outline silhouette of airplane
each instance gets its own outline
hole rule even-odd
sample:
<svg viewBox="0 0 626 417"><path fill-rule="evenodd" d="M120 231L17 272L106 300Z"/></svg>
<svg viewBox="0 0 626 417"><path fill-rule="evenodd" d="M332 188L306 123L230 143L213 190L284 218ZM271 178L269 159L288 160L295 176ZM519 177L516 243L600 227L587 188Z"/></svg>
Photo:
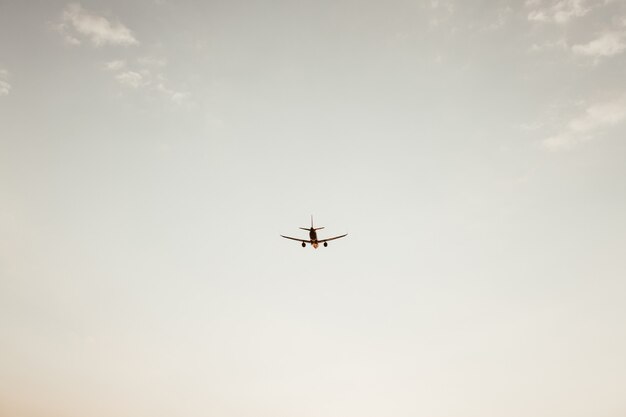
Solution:
<svg viewBox="0 0 626 417"><path fill-rule="evenodd" d="M311 244L314 249L318 248L319 244L323 243L324 247L328 246L327 242L333 240L341 238L347 236L347 234L325 239L318 239L316 231L319 230L324 229L324 227L320 227L316 228L313 225L313 217L311 214L311 228L299 228L309 232L309 239L300 239L292 237L281 235L280 236L284 238L301 242L302 247L305 247L307 243Z"/></svg>

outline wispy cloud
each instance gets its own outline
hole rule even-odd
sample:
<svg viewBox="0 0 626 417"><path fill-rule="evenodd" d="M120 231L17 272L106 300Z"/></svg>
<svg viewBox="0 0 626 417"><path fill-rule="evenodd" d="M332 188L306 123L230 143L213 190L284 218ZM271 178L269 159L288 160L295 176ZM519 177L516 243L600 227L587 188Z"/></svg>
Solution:
<svg viewBox="0 0 626 417"><path fill-rule="evenodd" d="M427 9L430 16L428 22L429 28L435 30L439 28L449 22L451 18L454 14L456 10L456 6L452 1L448 0L432 0L427 4L425 6ZM451 30L453 31L456 29L452 28Z"/></svg>
<svg viewBox="0 0 626 417"><path fill-rule="evenodd" d="M126 67L126 62L123 60L113 60L115 61L111 61L104 64L104 68L107 70L114 71L118 71Z"/></svg>
<svg viewBox="0 0 626 417"><path fill-rule="evenodd" d="M4 69L0 69L0 96L5 96L9 94L11 89L11 86L8 81L8 71Z"/></svg>
<svg viewBox="0 0 626 417"><path fill-rule="evenodd" d="M528 15L528 20L538 22L548 22L564 24L575 18L581 17L587 14L593 7L584 0L555 0L546 2L539 0L530 0L526 2L526 7L530 8Z"/></svg>
<svg viewBox="0 0 626 417"><path fill-rule="evenodd" d="M79 45L87 40L97 47L105 45L119 45L126 46L139 44L132 31L117 20L112 20L87 10L76 2L66 5L61 15L61 21L56 25L56 29L61 33L69 44ZM124 87L134 90L142 90L168 97L173 103L182 104L190 94L172 87L165 76L165 68L168 62L164 57L145 55L128 61L120 59L106 62L102 64L102 69L112 73L114 80Z"/></svg>
<svg viewBox="0 0 626 417"><path fill-rule="evenodd" d="M121 84L135 89L145 85L149 84L145 73L143 74L133 71L127 71L119 73L114 78Z"/></svg>
<svg viewBox="0 0 626 417"><path fill-rule="evenodd" d="M554 41L549 41L541 43L535 43L530 47L530 51L533 52L554 51L555 50L565 50L569 49L566 41L563 37Z"/></svg>
<svg viewBox="0 0 626 417"><path fill-rule="evenodd" d="M566 31L560 30L559 40L553 41L544 41L533 44L530 50L534 52L557 48L567 50L575 55L595 58L596 62L601 58L614 56L623 53L626 49L626 18L615 17L616 10L613 4L613 0L526 0L525 5L529 11L528 20L532 22L541 22L554 24L562 26L575 19L589 14L590 18L574 28ZM576 41L572 41L570 36L571 32L577 32ZM591 28L601 23L600 29L593 32ZM580 39L587 39L586 43Z"/></svg>
<svg viewBox="0 0 626 417"><path fill-rule="evenodd" d="M498 10L497 14L494 20L486 26L485 25L484 30L488 31L500 29L500 28L504 27L513 11L513 9L507 6Z"/></svg>
<svg viewBox="0 0 626 417"><path fill-rule="evenodd" d="M453 2L449 0L431 0L430 3L430 8L433 9L444 9L449 13L454 13L455 9L455 6Z"/></svg>
<svg viewBox="0 0 626 417"><path fill-rule="evenodd" d="M156 90L163 94L167 96L175 103L180 105L189 97L189 93L173 90L169 88L162 82L161 82L156 85Z"/></svg>
<svg viewBox="0 0 626 417"><path fill-rule="evenodd" d="M114 77L116 81L125 87L133 89L139 89L143 88L165 96L177 104L182 104L189 97L189 93L178 90L170 86L164 72L164 68L167 64L167 60L163 58L150 56L144 56L137 59L134 64L127 64L126 61L120 60L111 61L104 64L104 69L116 72Z"/></svg>
<svg viewBox="0 0 626 417"><path fill-rule="evenodd" d="M624 32L613 31L604 33L597 38L585 44L578 44L573 46L572 50L575 54L596 57L607 57L621 54L626 48L626 33Z"/></svg>
<svg viewBox="0 0 626 417"><path fill-rule="evenodd" d="M142 65L150 67L164 67L167 65L167 61L165 58L150 56L143 56L139 58L138 57L137 62L141 65Z"/></svg>
<svg viewBox="0 0 626 417"><path fill-rule="evenodd" d="M583 112L569 120L559 133L543 140L542 145L545 149L553 151L568 149L580 143L595 139L600 134L607 129L622 123L626 120L626 95L623 95L616 99L588 104Z"/></svg>
<svg viewBox="0 0 626 417"><path fill-rule="evenodd" d="M81 38L86 38L90 40L92 44L96 46L111 45L126 45L124 46L139 44L131 30L118 21L111 22L107 18L88 11L79 4L73 3L67 5L63 11L60 24L55 25L61 34L62 33L67 43L75 45L79 45L82 43Z"/></svg>

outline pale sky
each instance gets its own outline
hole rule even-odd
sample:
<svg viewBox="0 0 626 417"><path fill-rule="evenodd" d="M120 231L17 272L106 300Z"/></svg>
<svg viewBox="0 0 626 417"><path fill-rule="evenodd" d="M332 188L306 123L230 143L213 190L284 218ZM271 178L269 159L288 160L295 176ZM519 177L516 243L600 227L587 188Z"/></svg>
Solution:
<svg viewBox="0 0 626 417"><path fill-rule="evenodd" d="M428 1L221 1L125 0L80 2L0 0L0 415L15 417L260 417L624 417L626 405L626 0ZM323 237L346 233L350 235L315 251L278 235L304 236L312 213Z"/></svg>

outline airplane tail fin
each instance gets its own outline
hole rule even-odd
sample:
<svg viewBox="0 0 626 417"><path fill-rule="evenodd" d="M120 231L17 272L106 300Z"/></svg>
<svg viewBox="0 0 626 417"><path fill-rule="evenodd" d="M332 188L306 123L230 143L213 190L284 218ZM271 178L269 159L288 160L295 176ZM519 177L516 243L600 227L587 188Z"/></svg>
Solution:
<svg viewBox="0 0 626 417"><path fill-rule="evenodd" d="M321 227L315 228L313 224L313 217L311 214L311 228L314 228L312 229L316 231L319 230L324 229L324 227Z"/></svg>
<svg viewBox="0 0 626 417"><path fill-rule="evenodd" d="M319 230L324 229L324 227L321 227L315 228L313 222L313 217L311 214L311 227L309 228L300 227L301 230L305 230L308 231L312 229L316 231Z"/></svg>

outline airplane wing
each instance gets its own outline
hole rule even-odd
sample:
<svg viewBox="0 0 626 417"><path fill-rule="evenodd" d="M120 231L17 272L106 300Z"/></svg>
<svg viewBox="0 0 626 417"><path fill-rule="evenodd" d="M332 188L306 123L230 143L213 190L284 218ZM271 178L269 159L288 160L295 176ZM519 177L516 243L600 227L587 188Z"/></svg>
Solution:
<svg viewBox="0 0 626 417"><path fill-rule="evenodd" d="M318 239L318 242L325 242L341 238L347 236L347 234L343 234L345 235L342 235L330 238L324 239Z"/></svg>
<svg viewBox="0 0 626 417"><path fill-rule="evenodd" d="M286 236L282 235L280 235L281 237L297 241L311 244L311 241L307 239L300 239Z"/></svg>

